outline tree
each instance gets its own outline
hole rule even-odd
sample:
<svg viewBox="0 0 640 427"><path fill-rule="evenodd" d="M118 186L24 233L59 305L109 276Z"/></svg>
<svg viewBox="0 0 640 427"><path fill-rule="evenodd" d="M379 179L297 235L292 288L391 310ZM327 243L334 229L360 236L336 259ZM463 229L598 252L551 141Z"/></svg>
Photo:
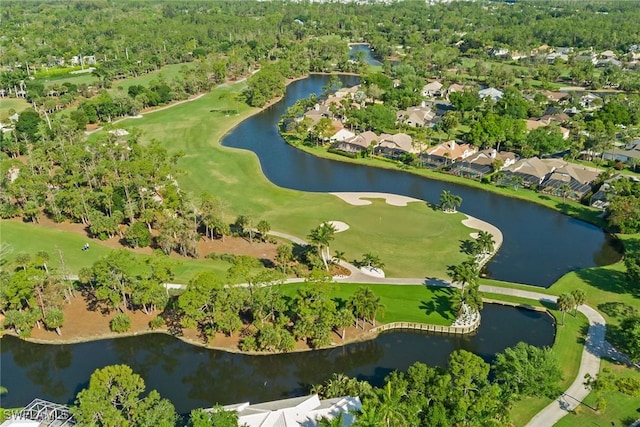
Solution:
<svg viewBox="0 0 640 427"><path fill-rule="evenodd" d="M624 262L626 269L626 273L625 273L627 280L630 284L636 284L636 288L640 282L640 250L636 250L634 251L629 251L625 253Z"/></svg>
<svg viewBox="0 0 640 427"><path fill-rule="evenodd" d="M492 234L484 230L480 230L477 237L476 242L478 246L483 254L490 253L494 251L495 242Z"/></svg>
<svg viewBox="0 0 640 427"><path fill-rule="evenodd" d="M36 111L32 109L29 109L21 112L15 126L16 135L18 139L25 137L29 142L35 142L41 138L38 134L39 125L44 122Z"/></svg>
<svg viewBox="0 0 640 427"><path fill-rule="evenodd" d="M238 413L235 411L228 411L224 410L219 406L215 406L212 411L205 411L202 409L196 409L191 411L189 419L189 427L238 427Z"/></svg>
<svg viewBox="0 0 640 427"><path fill-rule="evenodd" d="M257 229L260 234L261 239L263 242L267 240L267 236L269 232L271 229L271 225L265 220L261 220L257 225Z"/></svg>
<svg viewBox="0 0 640 427"><path fill-rule="evenodd" d="M565 321L565 316L567 312L575 307L575 302L571 293L563 293L558 297L557 302L558 309L562 312L562 324L564 327Z"/></svg>
<svg viewBox="0 0 640 427"><path fill-rule="evenodd" d="M330 255L329 242L334 239L334 236L336 232L335 226L329 222L324 222L310 232L308 238L311 242L316 245L318 253L321 257L326 270L329 271L328 261L331 257Z"/></svg>
<svg viewBox="0 0 640 427"><path fill-rule="evenodd" d="M440 199L440 203L441 207L444 212L456 212L457 207L461 205L463 199L459 196L453 194L445 189L441 194Z"/></svg>
<svg viewBox="0 0 640 427"><path fill-rule="evenodd" d="M279 244L276 250L276 255L275 259L277 264L281 267L283 273L286 274L289 262L293 259L293 254L291 245L287 244Z"/></svg>
<svg viewBox="0 0 640 427"><path fill-rule="evenodd" d="M379 269L383 269L385 265L381 260L380 257L370 252L366 252L368 253L363 254L361 264L366 266L370 268Z"/></svg>
<svg viewBox="0 0 640 427"><path fill-rule="evenodd" d="M62 310L58 308L50 308L46 313L44 320L46 326L51 329L55 329L57 334L61 335L60 328L64 322L64 314Z"/></svg>
<svg viewBox="0 0 640 427"><path fill-rule="evenodd" d="M561 371L558 362L550 348L541 348L521 342L514 347L507 348L503 353L497 353L493 368L496 380L501 383L511 393L521 396L556 397L559 390L559 382L561 378Z"/></svg>
<svg viewBox="0 0 640 427"><path fill-rule="evenodd" d="M126 425L142 425L164 427L174 426L176 419L175 410L169 401L160 398L159 394L154 390L146 397L142 398L145 388L144 380L125 365L112 365L95 371L91 376L88 387L77 394L75 405L70 409L78 424L111 427L118 427ZM153 423L148 423L149 419L153 419Z"/></svg>
<svg viewBox="0 0 640 427"><path fill-rule="evenodd" d="M617 329L618 335L617 344L618 342L618 347L628 355L630 359L638 363L640 362L640 316L634 315L624 318Z"/></svg>
<svg viewBox="0 0 640 427"><path fill-rule="evenodd" d="M586 299L586 295L584 291L580 289L573 289L575 290L571 291L571 295L574 301L574 315L576 314L577 308L581 305L585 303Z"/></svg>
<svg viewBox="0 0 640 427"><path fill-rule="evenodd" d="M127 244L133 248L150 246L151 242L151 234L147 227L144 223L140 222L136 222L128 227L124 235L124 238Z"/></svg>
<svg viewBox="0 0 640 427"><path fill-rule="evenodd" d="M248 233L250 243L252 243L253 233L253 220L251 216L245 214L243 215L239 215L236 220L235 224L243 235Z"/></svg>

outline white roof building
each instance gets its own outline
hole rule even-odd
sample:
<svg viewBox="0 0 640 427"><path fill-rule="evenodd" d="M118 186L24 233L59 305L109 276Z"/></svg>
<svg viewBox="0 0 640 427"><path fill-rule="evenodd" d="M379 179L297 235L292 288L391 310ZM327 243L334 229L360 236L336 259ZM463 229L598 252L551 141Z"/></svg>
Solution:
<svg viewBox="0 0 640 427"><path fill-rule="evenodd" d="M250 427L312 427L318 425L317 421L323 418L334 419L339 413L343 413L343 427L349 427L355 420L355 416L350 412L362 409L359 397L348 396L322 400L316 395L300 397L261 403L252 405L248 402L224 406L222 410L237 411L238 415L238 425Z"/></svg>

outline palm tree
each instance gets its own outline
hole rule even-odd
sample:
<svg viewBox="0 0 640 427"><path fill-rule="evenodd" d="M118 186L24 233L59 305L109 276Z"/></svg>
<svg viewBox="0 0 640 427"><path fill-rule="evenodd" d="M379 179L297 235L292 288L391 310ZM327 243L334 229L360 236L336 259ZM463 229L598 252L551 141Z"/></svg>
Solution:
<svg viewBox="0 0 640 427"><path fill-rule="evenodd" d="M562 325L565 326L565 315L567 311L571 310L575 306L575 302L573 296L569 293L564 293L559 296L557 300L557 305L559 310L563 313L562 318Z"/></svg>
<svg viewBox="0 0 640 427"><path fill-rule="evenodd" d="M461 206L462 200L460 196L453 194L445 189L441 194L440 198L440 202L442 210L446 212L456 212L457 207Z"/></svg>
<svg viewBox="0 0 640 427"><path fill-rule="evenodd" d="M318 422L318 427L343 427L344 421L345 421L345 417L343 412L339 412L336 417L330 418L326 417L322 417Z"/></svg>
<svg viewBox="0 0 640 427"><path fill-rule="evenodd" d="M404 396L404 391L398 387L393 387L391 379L389 380L383 388L378 393L380 415L383 419L386 427L407 425L407 419L403 411L404 406L402 400Z"/></svg>
<svg viewBox="0 0 640 427"><path fill-rule="evenodd" d="M356 427L386 427L383 419L381 416L380 409L376 403L376 402L372 400L368 400L363 404L361 409L356 412L356 422L351 426Z"/></svg>
<svg viewBox="0 0 640 427"><path fill-rule="evenodd" d="M321 257L327 271L329 270L328 261L330 258L329 242L334 239L334 236L337 230L333 224L329 222L325 222L312 230L308 237L311 242L317 246L318 253Z"/></svg>
<svg viewBox="0 0 640 427"><path fill-rule="evenodd" d="M584 291L580 289L576 289L572 291L571 292L571 296L573 297L574 303L574 314L575 316L578 306L579 306L585 303L586 299L586 295Z"/></svg>
<svg viewBox="0 0 640 427"><path fill-rule="evenodd" d="M562 194L563 202L564 204L566 200L566 196L570 193L571 189L571 187L566 183L565 183L561 185L560 190Z"/></svg>
<svg viewBox="0 0 640 427"><path fill-rule="evenodd" d="M486 231L481 230L478 234L476 241L482 253L489 253L493 252L495 246L495 242L492 234Z"/></svg>

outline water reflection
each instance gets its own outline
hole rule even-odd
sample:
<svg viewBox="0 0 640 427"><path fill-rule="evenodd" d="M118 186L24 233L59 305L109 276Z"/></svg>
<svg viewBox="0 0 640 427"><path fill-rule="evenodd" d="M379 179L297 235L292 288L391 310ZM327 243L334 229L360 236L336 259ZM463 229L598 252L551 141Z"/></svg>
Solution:
<svg viewBox="0 0 640 427"><path fill-rule="evenodd" d="M496 353L521 341L540 346L553 344L554 322L545 314L488 304L483 311L483 323L475 336L458 337L409 332L391 332L380 335L377 339L319 351L285 354L253 356L210 350L188 344L168 335L155 334L69 345L42 345L30 343L8 336L2 338L1 375L3 384L10 392L3 397L3 407L22 406L37 397L63 403L71 401L79 390L85 387L93 370L112 364L126 363L144 378L148 389L156 389L165 397L171 400L180 412L188 412L191 408L244 401L258 402L303 394L308 390L308 386L328 379L332 373L342 373L371 381L375 385L380 385L387 374L396 369L405 369L417 360L432 365L444 365L450 353L458 348L472 351L490 361Z"/></svg>
<svg viewBox="0 0 640 427"><path fill-rule="evenodd" d="M421 199L437 204L442 190L448 190L462 197L462 211L491 223L501 229L505 240L500 251L487 266L487 274L497 279L547 287L568 271L615 262L620 259L620 253L612 246L606 233L594 226L531 203L486 192L479 189L419 177L402 171L384 170L318 158L288 146L278 134L277 124L282 114L298 99L306 97L313 93L319 94L330 77L323 75L312 75L289 85L283 100L267 110L244 121L223 139L223 145L255 151L259 159L265 176L276 185L303 191L320 192L349 191L369 191L395 193ZM354 76L341 76L344 86L356 85L359 80Z"/></svg>

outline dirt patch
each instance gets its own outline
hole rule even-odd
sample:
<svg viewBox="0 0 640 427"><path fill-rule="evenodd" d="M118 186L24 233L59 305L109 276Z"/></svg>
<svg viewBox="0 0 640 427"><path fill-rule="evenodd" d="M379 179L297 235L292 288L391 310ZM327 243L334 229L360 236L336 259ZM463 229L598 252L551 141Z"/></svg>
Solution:
<svg viewBox="0 0 640 427"><path fill-rule="evenodd" d="M60 335L51 330L34 328L29 338L35 341L55 344L79 342L135 335L152 332L147 323L162 312L158 310L148 314L138 311L127 311L126 314L130 317L132 322L130 330L124 334L113 333L109 327L109 322L119 311L104 313L99 310L89 310L85 298L78 294L71 302L64 307L65 321ZM192 344L214 349L219 349L234 352L240 352L239 344L242 338L242 333L237 331L232 337L219 333L214 337L209 337L206 341L196 329L183 329L179 338ZM352 342L365 340L375 337L374 333L369 332L371 325L367 325L364 329L352 327L346 329L346 338L344 342L338 333L332 332L332 346L337 346ZM305 341L297 341L294 351L305 351L311 349ZM167 332L167 328L160 328L154 332Z"/></svg>
<svg viewBox="0 0 640 427"><path fill-rule="evenodd" d="M78 342L105 338L119 336L119 334L113 333L109 327L109 322L119 311L113 311L109 313L104 313L100 310L88 310L87 301L81 295L77 295L71 302L63 307L65 321L61 329L62 335L59 336L55 331L50 331L43 328L34 328L31 334L31 338L54 343L61 342ZM148 323L158 315L161 311L155 311L148 315L140 311L131 312L127 310L126 314L130 317L132 322L130 331L134 333L149 331Z"/></svg>

